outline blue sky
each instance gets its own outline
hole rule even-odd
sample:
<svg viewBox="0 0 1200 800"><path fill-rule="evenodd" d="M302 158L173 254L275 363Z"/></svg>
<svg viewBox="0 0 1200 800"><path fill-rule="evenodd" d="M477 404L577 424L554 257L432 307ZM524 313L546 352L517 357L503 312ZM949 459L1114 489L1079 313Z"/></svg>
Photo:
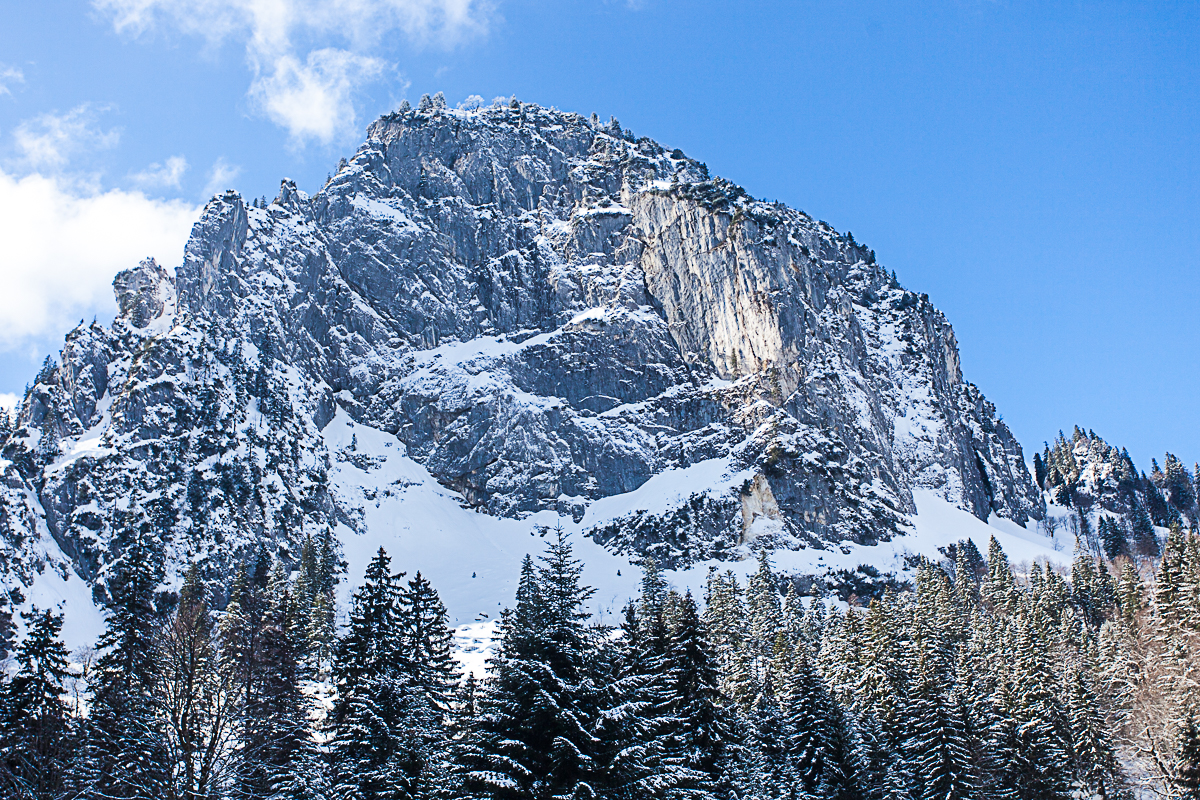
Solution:
<svg viewBox="0 0 1200 800"><path fill-rule="evenodd" d="M115 271L149 253L174 266L190 221L209 192L230 186L249 196L274 196L283 175L315 190L340 157L353 151L367 122L406 99L442 90L450 101L502 95L620 120L625 127L681 149L760 197L785 201L867 242L909 288L928 293L956 327L965 374L993 400L1027 449L1078 423L1129 449L1140 467L1169 449L1189 463L1200 458L1200 333L1198 329L1200 8L1192 4L933 1L923 3L477 0L5 0L0 37L0 242L0 393L19 392L74 321L114 313L108 285Z"/></svg>

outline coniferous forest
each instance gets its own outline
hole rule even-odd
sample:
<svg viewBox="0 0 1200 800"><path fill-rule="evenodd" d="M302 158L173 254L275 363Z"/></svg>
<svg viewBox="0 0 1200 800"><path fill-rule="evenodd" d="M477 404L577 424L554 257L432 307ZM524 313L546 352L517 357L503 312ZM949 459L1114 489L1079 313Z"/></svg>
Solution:
<svg viewBox="0 0 1200 800"><path fill-rule="evenodd" d="M866 602L802 599L764 555L745 586L730 572L711 571L703 599L678 593L647 562L640 595L615 627L598 624L586 610L590 595L569 541L559 530L539 558L525 557L514 605L501 616L498 641L486 675L459 676L444 608L428 580L394 573L386 552L379 550L340 630L334 624L332 601L337 563L327 543L309 542L291 570L261 553L242 567L220 613L194 568L176 594L159 594L161 571L143 534L129 536L96 655L74 660L58 639L62 617L34 609L2 692L0 791L5 798L285 799L423 800L427 798L823 798L842 800L907 800L1200 797L1200 740L1193 653L1200 630L1200 538L1175 525L1159 558L1097 558L1081 547L1067 576L1035 563L1015 570L994 540L985 558L969 540L958 543L943 561L914 564L911 581Z"/></svg>

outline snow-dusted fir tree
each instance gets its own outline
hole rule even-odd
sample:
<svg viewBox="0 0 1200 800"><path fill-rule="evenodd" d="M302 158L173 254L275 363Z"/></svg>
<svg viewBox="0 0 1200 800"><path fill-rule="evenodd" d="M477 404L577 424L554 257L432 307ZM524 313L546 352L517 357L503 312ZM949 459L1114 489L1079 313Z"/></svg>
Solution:
<svg viewBox="0 0 1200 800"><path fill-rule="evenodd" d="M440 744L443 713L415 683L411 659L405 649L405 629L401 616L401 588L397 576L390 573L390 559L381 547L366 570L364 585L354 595L348 631L339 644L334 670L339 696L333 712L332 764L336 796L365 800L431 797L442 777L441 749L431 738Z"/></svg>
<svg viewBox="0 0 1200 800"><path fill-rule="evenodd" d="M663 699L665 708L674 720L663 738L664 764L670 772L672 793L677 796L693 794L729 797L742 755L735 732L735 720L719 689L717 663L710 649L695 601L689 593L681 598L664 660L666 681Z"/></svg>
<svg viewBox="0 0 1200 800"><path fill-rule="evenodd" d="M500 644L492 665L492 673L479 700L479 713L463 747L459 751L459 774L466 797L513 798L594 797L599 776L595 755L601 747L594 733L599 697L588 670L595 637L586 624L585 603L593 591L580 583L581 563L574 556L568 538L560 530L550 542L538 568L527 555L518 585L515 608L502 615Z"/></svg>
<svg viewBox="0 0 1200 800"><path fill-rule="evenodd" d="M0 794L7 797L46 800L60 797L64 788L64 773L73 743L73 724L62 698L70 668L67 651L59 638L63 620L61 615L34 607L22 614L28 632L16 649L17 672L9 683L0 685Z"/></svg>
<svg viewBox="0 0 1200 800"><path fill-rule="evenodd" d="M82 796L144 800L161 800L170 789L170 764L163 722L157 707L158 675L156 636L160 619L154 604L156 590L160 582L161 564L149 530L140 525L124 530L124 550L109 588L111 597L106 627L98 642L102 654L94 667L92 702L82 741L68 779L71 792Z"/></svg>
<svg viewBox="0 0 1200 800"><path fill-rule="evenodd" d="M306 698L300 688L301 663L304 649L304 637L298 621L299 615L292 593L293 587L281 564L275 564L265 594L265 609L254 659L253 679L247 702L241 713L238 752L235 771L233 796L247 800L324 800L328 794L325 769L309 730Z"/></svg>

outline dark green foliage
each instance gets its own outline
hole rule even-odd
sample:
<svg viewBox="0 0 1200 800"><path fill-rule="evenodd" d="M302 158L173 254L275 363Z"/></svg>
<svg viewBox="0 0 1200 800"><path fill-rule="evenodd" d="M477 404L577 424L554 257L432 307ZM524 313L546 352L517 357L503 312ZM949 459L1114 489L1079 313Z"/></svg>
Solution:
<svg viewBox="0 0 1200 800"><path fill-rule="evenodd" d="M125 548L109 588L111 596L107 626L98 643L102 654L93 672L94 688L91 711L83 730L83 740L68 780L74 790L85 795L134 800L161 800L168 790L170 772L163 721L156 709L156 685L158 681L155 640L160 617L153 603L162 568L153 555L157 550L149 544L149 531L127 531Z"/></svg>
<svg viewBox="0 0 1200 800"><path fill-rule="evenodd" d="M1155 557L1159 555L1160 550L1159 541L1149 514L1140 505L1133 510L1132 533L1134 551L1139 555Z"/></svg>
<svg viewBox="0 0 1200 800"><path fill-rule="evenodd" d="M1081 547L1068 579L1040 562L1013 567L994 538L985 561L970 540L958 541L939 562L921 558L909 588L890 587L865 610L800 597L763 555L744 592L734 572L710 575L704 616L690 594L674 591L652 561L645 564L641 596L627 605L619 632L591 624L581 565L562 530L552 537L540 561L525 558L513 608L503 613L489 675L457 679L445 608L421 573L404 583L382 548L371 562L331 661L337 693L324 730L315 730L304 680L330 673L314 672L311 605L332 593L336 558L329 540L307 538L292 577L261 547L238 573L224 613L210 613L199 566L191 569L169 616L154 608L160 573L145 548L145 534L130 531L118 573L109 582L112 604L87 719L75 719L60 698L68 672L57 616L43 611L26 615L29 633L18 649L18 671L0 695L0 785L8 798L144 798L148 800L526 800L768 800L1057 800L1075 796L1115 800L1129 796L1119 762L1113 675L1128 659L1113 643L1120 631L1152 616L1175 633L1145 638L1185 653L1200 568L1200 544L1176 525L1147 598L1133 560L1125 560L1118 588L1105 561ZM1191 714L1170 721L1160 761L1174 792L1200 800L1200 730ZM1099 530L1106 544L1116 523L1102 514Z"/></svg>
<svg viewBox="0 0 1200 800"><path fill-rule="evenodd" d="M1200 727L1193 712L1189 710L1178 734L1175 774L1173 782L1181 797L1187 800L1197 800L1200 796Z"/></svg>
<svg viewBox="0 0 1200 800"><path fill-rule="evenodd" d="M565 535L559 530L537 568L528 556L524 562L514 610L505 613L501 622L501 642L484 695L479 702L479 714L462 751L462 781L471 796L506 798L592 797L601 778L595 757L602 747L593 732L598 715L599 694L588 671L597 644L595 634L584 625L588 615L582 607L593 592L578 583L582 565L574 556Z"/></svg>
<svg viewBox="0 0 1200 800"><path fill-rule="evenodd" d="M355 595L347 634L339 646L334 668L340 697L333 713L333 738L331 749L336 794L341 797L380 800L432 797L445 779L446 738L444 713L449 703L449 637L440 600L419 574L404 593L390 569L390 560L382 548L367 568L364 586Z"/></svg>
<svg viewBox="0 0 1200 800"><path fill-rule="evenodd" d="M266 608L259 632L247 701L242 713L235 796L239 798L305 797L313 779L320 777L315 746L309 734L305 704L299 685L302 636L296 629L296 611L290 587L280 569L271 582L266 597Z"/></svg>
<svg viewBox="0 0 1200 800"><path fill-rule="evenodd" d="M67 653L58 636L62 626L62 617L51 612L34 609L21 615L28 627L28 633L16 650L17 672L10 682L0 688L0 792L6 797L45 800L59 797L64 787L64 772L72 743L72 725L62 698L64 683L70 672Z"/></svg>
<svg viewBox="0 0 1200 800"><path fill-rule="evenodd" d="M1098 533L1106 558L1114 559L1121 555L1127 555L1129 551L1129 543L1124 529L1121 523L1114 519L1101 516L1098 528Z"/></svg>
<svg viewBox="0 0 1200 800"><path fill-rule="evenodd" d="M666 682L663 698L664 707L673 718L672 724L663 737L664 763L671 768L674 791L726 794L725 780L737 756L732 750L735 739L731 717L718 688L717 666L701 625L696 605L689 592L676 609L677 614L664 658Z"/></svg>

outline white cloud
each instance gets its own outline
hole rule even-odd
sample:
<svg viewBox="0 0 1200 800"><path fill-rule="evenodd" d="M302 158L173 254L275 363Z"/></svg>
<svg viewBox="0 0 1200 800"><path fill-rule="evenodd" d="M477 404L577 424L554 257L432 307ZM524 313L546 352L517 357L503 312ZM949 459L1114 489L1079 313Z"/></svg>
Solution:
<svg viewBox="0 0 1200 800"><path fill-rule="evenodd" d="M275 59L270 74L258 77L251 86L250 95L261 107L268 118L285 128L298 140L315 139L322 142L331 142L348 127L353 127L355 116L351 95L355 88L380 74L386 65L383 61L334 48L327 48L309 53L304 64L290 54Z"/></svg>
<svg viewBox="0 0 1200 800"><path fill-rule="evenodd" d="M354 131L353 91L381 75L386 65L371 53L398 31L417 46L434 45L449 47L486 32L491 16L491 0L92 0L95 7L110 18L116 31L136 36L157 30L171 30L204 38L212 46L231 39L243 42L253 77L248 93L261 113L286 129L297 143L314 139L325 144Z"/></svg>
<svg viewBox="0 0 1200 800"><path fill-rule="evenodd" d="M4 255L0 263L0 349L12 350L34 337L61 334L79 319L101 309L114 309L110 285L115 273L150 255L168 266L178 263L192 225L200 211L180 201L154 200L138 192L115 190L99 193L83 192L63 178L34 173L18 179L0 169L0 241L4 242Z"/></svg>
<svg viewBox="0 0 1200 800"><path fill-rule="evenodd" d="M135 185L144 189L171 188L180 189L182 176L188 168L186 158L181 155L169 157L162 165L156 162L149 165L143 170L130 176Z"/></svg>
<svg viewBox="0 0 1200 800"><path fill-rule="evenodd" d="M99 115L108 108L88 103L84 103L64 114L48 112L20 123L14 131L14 141L24 163L33 169L48 170L62 170L73 156L81 152L115 147L120 137L120 129L100 130L96 123Z"/></svg>
<svg viewBox="0 0 1200 800"><path fill-rule="evenodd" d="M20 69L2 64L0 64L0 95L11 95L12 93L10 86L17 83L24 83L24 77L23 73Z"/></svg>
<svg viewBox="0 0 1200 800"><path fill-rule="evenodd" d="M0 412L10 412L17 407L21 400L19 396L13 393L0 393Z"/></svg>
<svg viewBox="0 0 1200 800"><path fill-rule="evenodd" d="M223 157L216 160L209 173L209 178L203 191L204 197L209 198L218 193L233 188L232 182L239 176L242 170L240 166L229 164Z"/></svg>

